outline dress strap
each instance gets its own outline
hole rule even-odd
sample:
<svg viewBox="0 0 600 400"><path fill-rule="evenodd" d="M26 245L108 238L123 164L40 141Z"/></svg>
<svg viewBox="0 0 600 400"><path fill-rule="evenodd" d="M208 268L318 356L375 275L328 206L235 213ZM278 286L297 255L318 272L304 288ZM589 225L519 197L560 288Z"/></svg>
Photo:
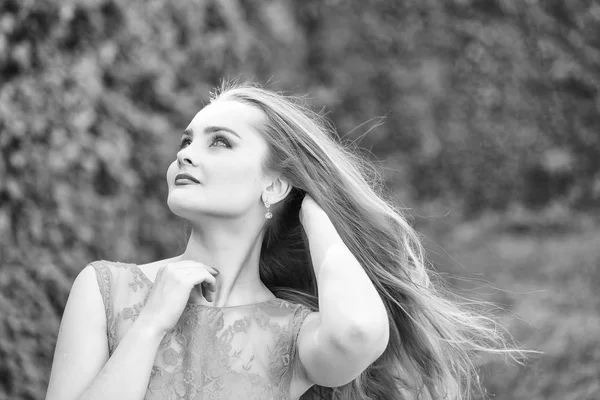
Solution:
<svg viewBox="0 0 600 400"><path fill-rule="evenodd" d="M95 270L99 288L103 301L106 315L107 335L109 346L109 351L112 355L116 331L115 333L115 328L113 314L113 308L111 303L112 281L113 276L110 267L108 263L100 260L89 263Z"/></svg>
<svg viewBox="0 0 600 400"><path fill-rule="evenodd" d="M295 360L297 351L297 341L299 333L304 321L309 314L313 312L311 309L303 305L299 304L293 315L291 335L290 358L290 370L292 370L295 364Z"/></svg>

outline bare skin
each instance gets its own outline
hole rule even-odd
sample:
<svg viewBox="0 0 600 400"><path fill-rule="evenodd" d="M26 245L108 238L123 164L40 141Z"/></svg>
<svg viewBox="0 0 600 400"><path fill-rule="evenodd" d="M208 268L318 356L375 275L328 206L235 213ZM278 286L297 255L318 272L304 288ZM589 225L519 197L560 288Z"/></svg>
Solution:
<svg viewBox="0 0 600 400"><path fill-rule="evenodd" d="M150 263L142 264L137 264L137 266L152 283L156 280L156 276L160 268L172 263L178 262L183 260L183 255L155 261ZM190 295L190 301L194 303L214 306L218 307L199 290L197 285L192 291ZM246 300L246 303L256 303L275 298L272 292L262 285L265 289L254 293L256 294L256 300ZM217 285L218 285L220 274L217 278Z"/></svg>
<svg viewBox="0 0 600 400"><path fill-rule="evenodd" d="M264 114L254 107L231 101L220 101L203 108L188 126L176 158L167 170L168 197L167 204L172 212L192 224L192 231L184 254L138 266L153 284L146 304L113 353L109 358L106 332L108 323L93 266L85 267L74 282L61 323L46 400L59 400L120 398L143 399L158 346L166 331L175 324L189 298L216 307L255 303L271 299L273 295L260 280L259 263L264 227L265 199L273 205L285 198L291 187L285 179L272 171L263 171L262 162L269 147L257 127L264 123ZM309 314L300 330L297 344L298 354L290 389L291 398L296 399L313 384L333 387L343 385L356 377L384 351L388 338L388 320L382 301L363 268L344 244L325 212L307 195L302 203L300 219L309 240L310 252L319 290L319 311ZM175 177L181 173L187 173L198 179L178 184Z"/></svg>

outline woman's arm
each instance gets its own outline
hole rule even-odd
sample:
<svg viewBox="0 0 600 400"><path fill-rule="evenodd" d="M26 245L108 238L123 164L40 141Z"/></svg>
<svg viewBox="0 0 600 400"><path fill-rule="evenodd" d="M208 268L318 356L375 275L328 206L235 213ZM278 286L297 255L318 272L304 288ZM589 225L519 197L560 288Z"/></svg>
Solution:
<svg viewBox="0 0 600 400"><path fill-rule="evenodd" d="M61 323L56 346L46 400L105 399L143 399L147 389L150 373L157 350L163 335L139 318L132 325L109 360L106 332L106 316L95 273L92 266L87 266L78 275L71 289Z"/></svg>
<svg viewBox="0 0 600 400"><path fill-rule="evenodd" d="M303 375L310 383L331 387L341 386L351 381L382 354L387 346L389 335L389 326L387 313L382 300L363 268L343 242L327 215L312 199L308 198L302 204L301 218L303 226L308 238L311 257L317 280L319 295L319 312L311 314L307 317L299 334L297 346Z"/></svg>

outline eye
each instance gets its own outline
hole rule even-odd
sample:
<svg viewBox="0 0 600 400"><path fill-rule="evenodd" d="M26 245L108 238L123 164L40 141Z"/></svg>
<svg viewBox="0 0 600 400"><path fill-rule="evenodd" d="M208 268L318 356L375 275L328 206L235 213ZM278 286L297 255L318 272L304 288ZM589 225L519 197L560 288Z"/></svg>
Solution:
<svg viewBox="0 0 600 400"><path fill-rule="evenodd" d="M225 146L225 147L229 148L231 147L229 143L225 137L221 135L217 134L213 136L212 140L212 144L219 142L224 144Z"/></svg>
<svg viewBox="0 0 600 400"><path fill-rule="evenodd" d="M191 141L189 138L183 138L181 141L180 146L179 144L178 150L180 150L185 147L186 147L185 144L188 143L188 144L192 142Z"/></svg>
<svg viewBox="0 0 600 400"><path fill-rule="evenodd" d="M225 147L229 148L231 147L228 141L224 136L217 134L212 137L211 141L211 145L215 143L221 143L222 145L218 147ZM193 141L188 138L183 138L178 148L178 152L179 151L188 145Z"/></svg>

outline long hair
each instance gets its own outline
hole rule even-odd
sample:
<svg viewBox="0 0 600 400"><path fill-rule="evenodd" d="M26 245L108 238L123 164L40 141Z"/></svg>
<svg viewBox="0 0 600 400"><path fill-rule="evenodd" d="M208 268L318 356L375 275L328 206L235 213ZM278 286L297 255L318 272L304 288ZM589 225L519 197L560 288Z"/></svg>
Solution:
<svg viewBox="0 0 600 400"><path fill-rule="evenodd" d="M211 94L211 101L234 100L257 108L265 114L265 123L258 127L268 143L269 150L262 167L281 173L293 187L287 197L272 208L273 218L266 222L259 267L262 281L278 297L306 305L318 311L318 289L310 258L308 242L298 218L298 214L304 194L309 193L328 215L345 244L363 267L384 302L390 321L389 343L383 354L353 381L338 388L327 388L314 385L300 399L334 398L347 400L356 399L380 400L412 398L425 399L467 399L482 388L476 370L477 359L491 353L507 355L518 362L514 355L523 353L508 346L506 336L488 312L474 306L484 302L464 301L443 289L443 281L428 268L419 235L410 225L403 213L386 194L381 175L372 163L336 138L332 127L322 115L311 110L301 99L265 89L253 83L225 82L218 90Z"/></svg>

